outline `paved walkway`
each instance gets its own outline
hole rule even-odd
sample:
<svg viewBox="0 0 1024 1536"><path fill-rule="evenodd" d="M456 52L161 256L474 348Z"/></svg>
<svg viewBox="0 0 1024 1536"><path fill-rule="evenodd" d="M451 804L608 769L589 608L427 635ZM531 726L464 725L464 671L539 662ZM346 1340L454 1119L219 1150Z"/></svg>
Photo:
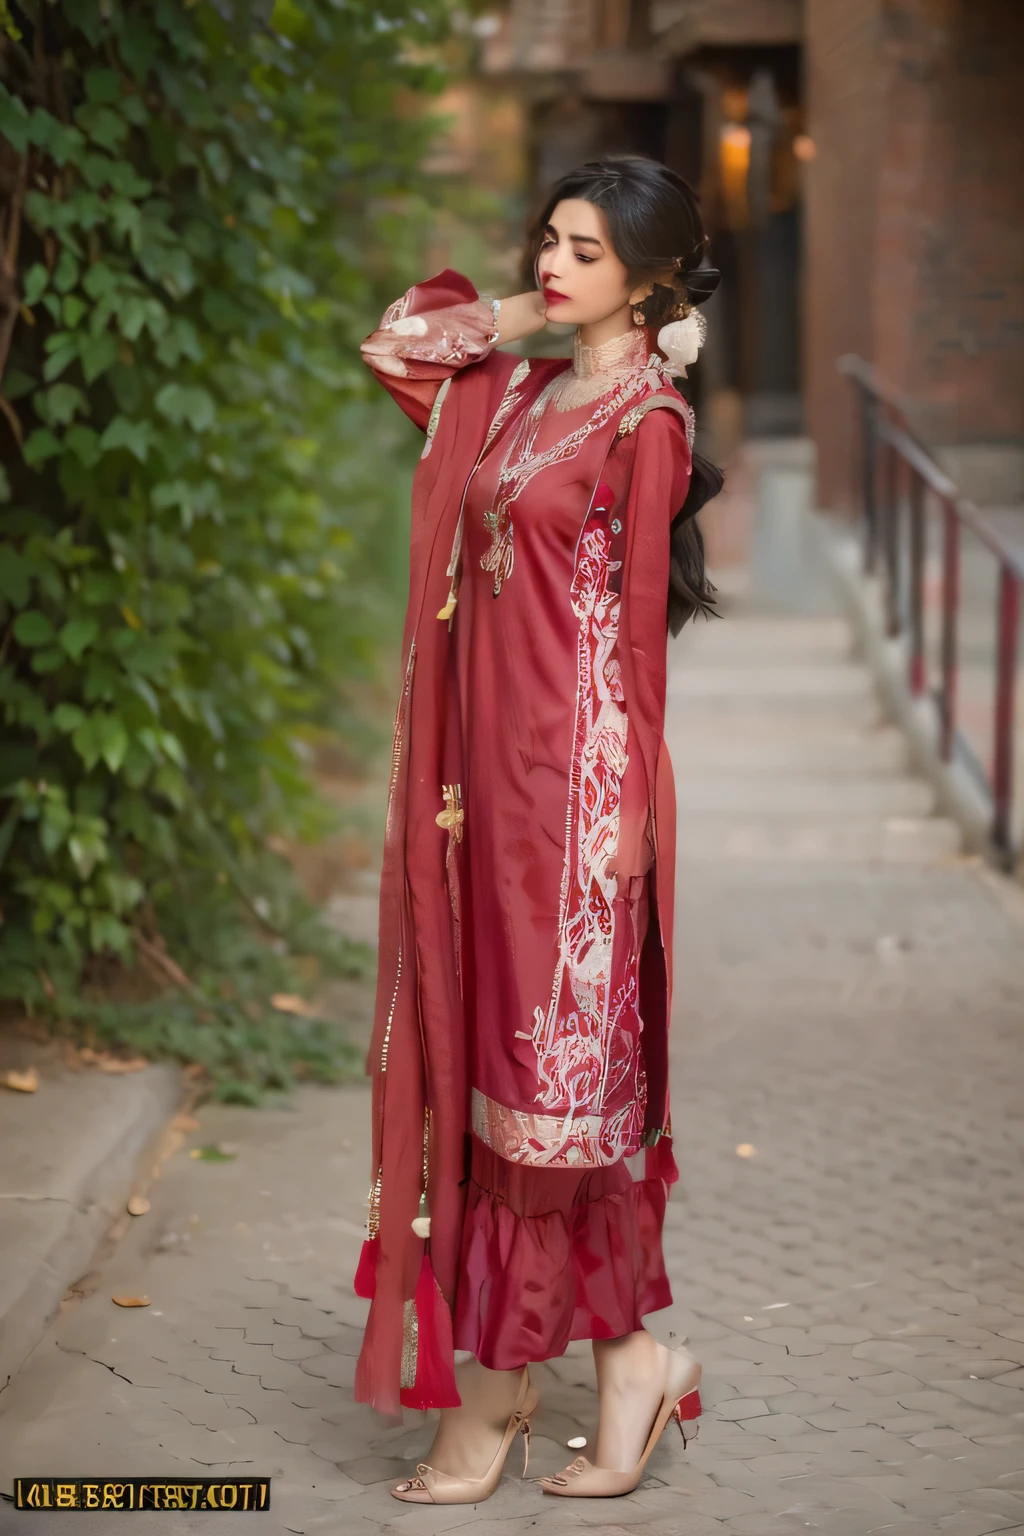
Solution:
<svg viewBox="0 0 1024 1536"><path fill-rule="evenodd" d="M664 1536L972 1536L1024 1530L1024 1256L1021 1252L1024 1030L1024 895L959 856L954 829L931 816L927 791L905 774L901 740L878 720L864 673L847 659L845 630L833 620L761 617L739 598L728 623L699 629L675 651L670 727L681 792L675 1116L682 1179L668 1212L667 1247L677 1306L653 1321L662 1338L687 1336L705 1364L705 1414L696 1443L665 1437L631 1498L564 1505L511 1478L480 1508L412 1509L391 1502L385 1486L427 1447L431 1427L417 1414L389 1429L349 1396L364 1309L347 1286L362 1233L368 1099L364 1090L303 1091L287 1106L258 1112L210 1105L188 1143L233 1142L236 1159L218 1164L172 1155L152 1193L153 1205L98 1262L0 1401L0 1488L16 1474L262 1472L274 1476L273 1507L260 1532L505 1536L584 1530ZM534 1446L538 1473L563 1465L572 1434L593 1436L595 1403L588 1349L580 1346L535 1374L544 1396ZM136 1526L100 1515L18 1516L0 1506L2 1534L124 1536ZM163 1515L160 1536L223 1530L211 1516ZM144 1290L154 1302L147 1310L119 1311L109 1297Z"/></svg>

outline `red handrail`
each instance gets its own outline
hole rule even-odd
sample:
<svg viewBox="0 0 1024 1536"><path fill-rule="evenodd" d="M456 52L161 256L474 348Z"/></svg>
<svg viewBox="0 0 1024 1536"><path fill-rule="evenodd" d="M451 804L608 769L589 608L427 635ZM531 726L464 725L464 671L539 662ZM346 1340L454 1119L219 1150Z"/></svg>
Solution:
<svg viewBox="0 0 1024 1536"><path fill-rule="evenodd" d="M881 569L887 632L894 637L908 630L908 686L915 697L925 694L924 606L925 520L929 509L936 508L942 516L942 582L941 681L937 693L939 753L948 763L963 740L958 730L958 623L960 600L960 547L962 530L968 530L994 556L1000 576L996 623L996 672L991 773L981 769L991 801L990 837L995 850L1005 862L1012 862L1013 822L1015 705L1024 560L946 474L908 424L909 403L881 378L874 366L852 353L839 358L837 367L857 387L861 430L860 514L864 532L864 568L869 574ZM904 611L900 568L902 503L899 483L907 481L909 612Z"/></svg>

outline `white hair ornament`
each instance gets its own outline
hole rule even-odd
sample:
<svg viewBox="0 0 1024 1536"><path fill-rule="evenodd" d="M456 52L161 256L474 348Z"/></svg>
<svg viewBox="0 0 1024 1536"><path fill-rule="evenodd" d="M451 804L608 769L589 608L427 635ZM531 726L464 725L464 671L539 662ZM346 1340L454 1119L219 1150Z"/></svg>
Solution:
<svg viewBox="0 0 1024 1536"><path fill-rule="evenodd" d="M706 337L707 323L703 315L694 310L683 319L670 322L660 329L657 336L657 346L665 355L669 371L674 375L686 377L687 367L695 362Z"/></svg>

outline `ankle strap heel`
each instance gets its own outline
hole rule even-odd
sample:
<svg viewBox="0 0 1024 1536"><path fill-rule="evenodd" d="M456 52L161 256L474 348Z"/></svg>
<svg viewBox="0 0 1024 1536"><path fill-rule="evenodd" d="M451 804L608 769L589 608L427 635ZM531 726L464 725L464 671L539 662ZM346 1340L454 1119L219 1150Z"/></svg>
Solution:
<svg viewBox="0 0 1024 1536"><path fill-rule="evenodd" d="M523 1419L520 1430L524 1440L524 1464L522 1478L526 1479L529 1460L531 1427L529 1417Z"/></svg>

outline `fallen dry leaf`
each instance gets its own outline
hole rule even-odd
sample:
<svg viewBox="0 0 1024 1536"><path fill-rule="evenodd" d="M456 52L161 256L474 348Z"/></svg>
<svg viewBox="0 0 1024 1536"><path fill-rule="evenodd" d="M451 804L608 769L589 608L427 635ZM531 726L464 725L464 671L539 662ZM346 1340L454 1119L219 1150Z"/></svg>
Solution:
<svg viewBox="0 0 1024 1536"><path fill-rule="evenodd" d="M135 1194L130 1197L127 1203L127 1211L131 1216L136 1217L146 1214L150 1209L150 1201L144 1196L140 1194Z"/></svg>
<svg viewBox="0 0 1024 1536"><path fill-rule="evenodd" d="M273 1007L280 1011L306 1017L317 1017L317 1009L298 995L279 993L272 995L270 1000Z"/></svg>
<svg viewBox="0 0 1024 1536"><path fill-rule="evenodd" d="M147 1060L140 1057L127 1059L110 1056L103 1056L97 1062L98 1067L101 1072L113 1075L132 1073L143 1069L150 1064Z"/></svg>
<svg viewBox="0 0 1024 1536"><path fill-rule="evenodd" d="M0 1079L3 1086L11 1090L24 1093L35 1093L38 1089L39 1084L38 1073L33 1066L22 1072L10 1068Z"/></svg>
<svg viewBox="0 0 1024 1536"><path fill-rule="evenodd" d="M112 1296L112 1301L120 1307L127 1308L147 1307L151 1305L150 1297L143 1295L141 1296Z"/></svg>

